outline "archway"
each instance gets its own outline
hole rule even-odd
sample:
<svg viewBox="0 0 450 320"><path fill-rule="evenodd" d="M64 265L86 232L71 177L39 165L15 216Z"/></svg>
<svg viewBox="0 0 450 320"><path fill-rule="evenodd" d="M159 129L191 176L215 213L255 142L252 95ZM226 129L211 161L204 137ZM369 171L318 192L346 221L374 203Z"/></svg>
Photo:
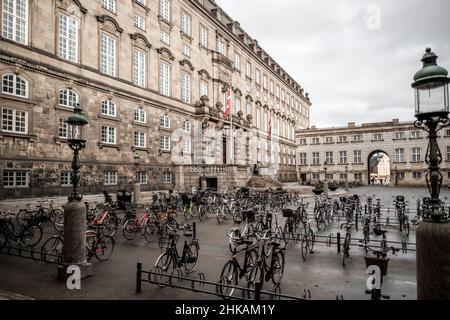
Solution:
<svg viewBox="0 0 450 320"><path fill-rule="evenodd" d="M391 163L389 155L385 151L381 150L376 150L369 154L368 161L368 185L389 185L391 182Z"/></svg>

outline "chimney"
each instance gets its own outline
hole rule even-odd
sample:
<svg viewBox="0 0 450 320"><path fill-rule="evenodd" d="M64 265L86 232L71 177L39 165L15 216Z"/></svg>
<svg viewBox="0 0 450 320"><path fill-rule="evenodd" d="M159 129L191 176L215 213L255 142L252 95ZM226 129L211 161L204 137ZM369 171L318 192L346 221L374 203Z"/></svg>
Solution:
<svg viewBox="0 0 450 320"><path fill-rule="evenodd" d="M399 119L393 119L392 121L393 125L398 125L399 123Z"/></svg>
<svg viewBox="0 0 450 320"><path fill-rule="evenodd" d="M355 128L356 126L355 122L349 122L348 124L348 128Z"/></svg>

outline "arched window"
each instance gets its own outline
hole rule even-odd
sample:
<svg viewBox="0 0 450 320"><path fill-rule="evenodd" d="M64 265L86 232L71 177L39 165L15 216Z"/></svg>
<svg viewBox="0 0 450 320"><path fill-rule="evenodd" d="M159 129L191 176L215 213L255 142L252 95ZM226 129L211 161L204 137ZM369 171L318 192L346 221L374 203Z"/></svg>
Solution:
<svg viewBox="0 0 450 320"><path fill-rule="evenodd" d="M137 122L144 123L146 122L146 114L145 110L141 107L140 107L135 110L135 116L134 120Z"/></svg>
<svg viewBox="0 0 450 320"><path fill-rule="evenodd" d="M191 133L191 123L187 120L185 121L184 121L183 125L183 129L185 133Z"/></svg>
<svg viewBox="0 0 450 320"><path fill-rule="evenodd" d="M169 119L168 115L162 115L160 119L160 126L164 128L170 129L170 117Z"/></svg>
<svg viewBox="0 0 450 320"><path fill-rule="evenodd" d="M12 74L5 74L2 78L2 93L23 97L28 97L28 81L22 77L18 75Z"/></svg>
<svg viewBox="0 0 450 320"><path fill-rule="evenodd" d="M75 107L79 102L79 98L78 94L74 91L70 89L63 89L59 91L59 105L62 106L71 108L75 108Z"/></svg>
<svg viewBox="0 0 450 320"><path fill-rule="evenodd" d="M103 101L102 102L101 111L102 115L104 115L112 117L116 117L117 115L117 108L115 103L111 100L105 100Z"/></svg>

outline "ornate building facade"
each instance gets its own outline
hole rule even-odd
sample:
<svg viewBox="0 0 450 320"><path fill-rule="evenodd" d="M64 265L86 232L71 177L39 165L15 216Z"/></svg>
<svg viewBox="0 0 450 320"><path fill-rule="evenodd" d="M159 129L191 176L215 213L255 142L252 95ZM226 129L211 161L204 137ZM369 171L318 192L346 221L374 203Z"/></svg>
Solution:
<svg viewBox="0 0 450 320"><path fill-rule="evenodd" d="M354 123L349 123L347 127L318 129L314 128L296 131L296 137L298 145L297 154L298 171L299 179L304 182L316 183L325 179L329 181L344 182L347 178L350 183L358 181L365 185L369 185L370 173L370 160L381 153L385 155L381 158L383 162L381 172L384 182L388 181L392 185L426 186L426 175L428 171L428 166L425 161L428 145L428 136L423 130L415 128L413 122L400 122L396 118L392 122L376 123L367 123L358 126ZM450 130L440 130L438 141L443 159L441 167L444 176L443 185L450 185ZM375 161L375 165L379 165L379 161Z"/></svg>
<svg viewBox="0 0 450 320"><path fill-rule="evenodd" d="M224 189L244 184L251 174L251 167L258 163L266 172L282 181L296 181L295 132L308 127L311 102L303 88L233 20L211 0L4 0L1 7L0 70L2 85L0 96L1 125L0 130L0 198L67 194L70 183L72 153L67 144L68 127L66 120L79 102L89 122L87 129L87 148L80 153L82 162L81 185L84 193L97 193L103 190L114 191L136 180L140 181L142 190L180 189L187 190L199 186L199 179L206 179L209 185ZM232 88L233 114L228 120L223 117L227 88Z"/></svg>

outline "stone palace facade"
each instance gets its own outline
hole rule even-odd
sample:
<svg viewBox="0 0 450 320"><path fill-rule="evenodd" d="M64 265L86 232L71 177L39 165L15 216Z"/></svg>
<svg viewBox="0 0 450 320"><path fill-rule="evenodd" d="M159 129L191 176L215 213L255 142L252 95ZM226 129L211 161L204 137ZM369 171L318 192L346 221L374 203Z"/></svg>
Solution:
<svg viewBox="0 0 450 320"><path fill-rule="evenodd" d="M392 122L374 123L368 123L360 125L349 123L347 127L331 128L314 128L296 131L296 138L298 146L297 153L298 173L300 181L315 183L325 180L325 168L328 181L345 182L346 176L350 183L358 180L364 185L368 185L370 174L369 162L373 155L384 153L389 157L390 179L390 185L426 186L426 177L428 166L425 161L428 144L428 135L425 131L415 128L413 122L400 122L396 118ZM450 183L450 130L444 128L439 133L438 141L443 159L441 167L444 176L443 187Z"/></svg>
<svg viewBox="0 0 450 320"><path fill-rule="evenodd" d="M2 82L0 97L1 126L0 131L0 199L29 196L67 195L70 190L71 161L73 153L67 145L68 126L66 120L79 102L89 123L87 129L87 148L81 152L82 168L81 185L83 193L97 193L103 190L114 191L138 180L143 191L169 189L189 190L199 186L199 178L204 177L210 185L223 189L245 184L251 175L251 167L258 163L262 171L283 181L296 181L295 131L309 127L310 98L302 87L232 19L211 0L2 0L0 40L0 75ZM223 119L226 90L230 86L233 93L233 115L231 119Z"/></svg>

